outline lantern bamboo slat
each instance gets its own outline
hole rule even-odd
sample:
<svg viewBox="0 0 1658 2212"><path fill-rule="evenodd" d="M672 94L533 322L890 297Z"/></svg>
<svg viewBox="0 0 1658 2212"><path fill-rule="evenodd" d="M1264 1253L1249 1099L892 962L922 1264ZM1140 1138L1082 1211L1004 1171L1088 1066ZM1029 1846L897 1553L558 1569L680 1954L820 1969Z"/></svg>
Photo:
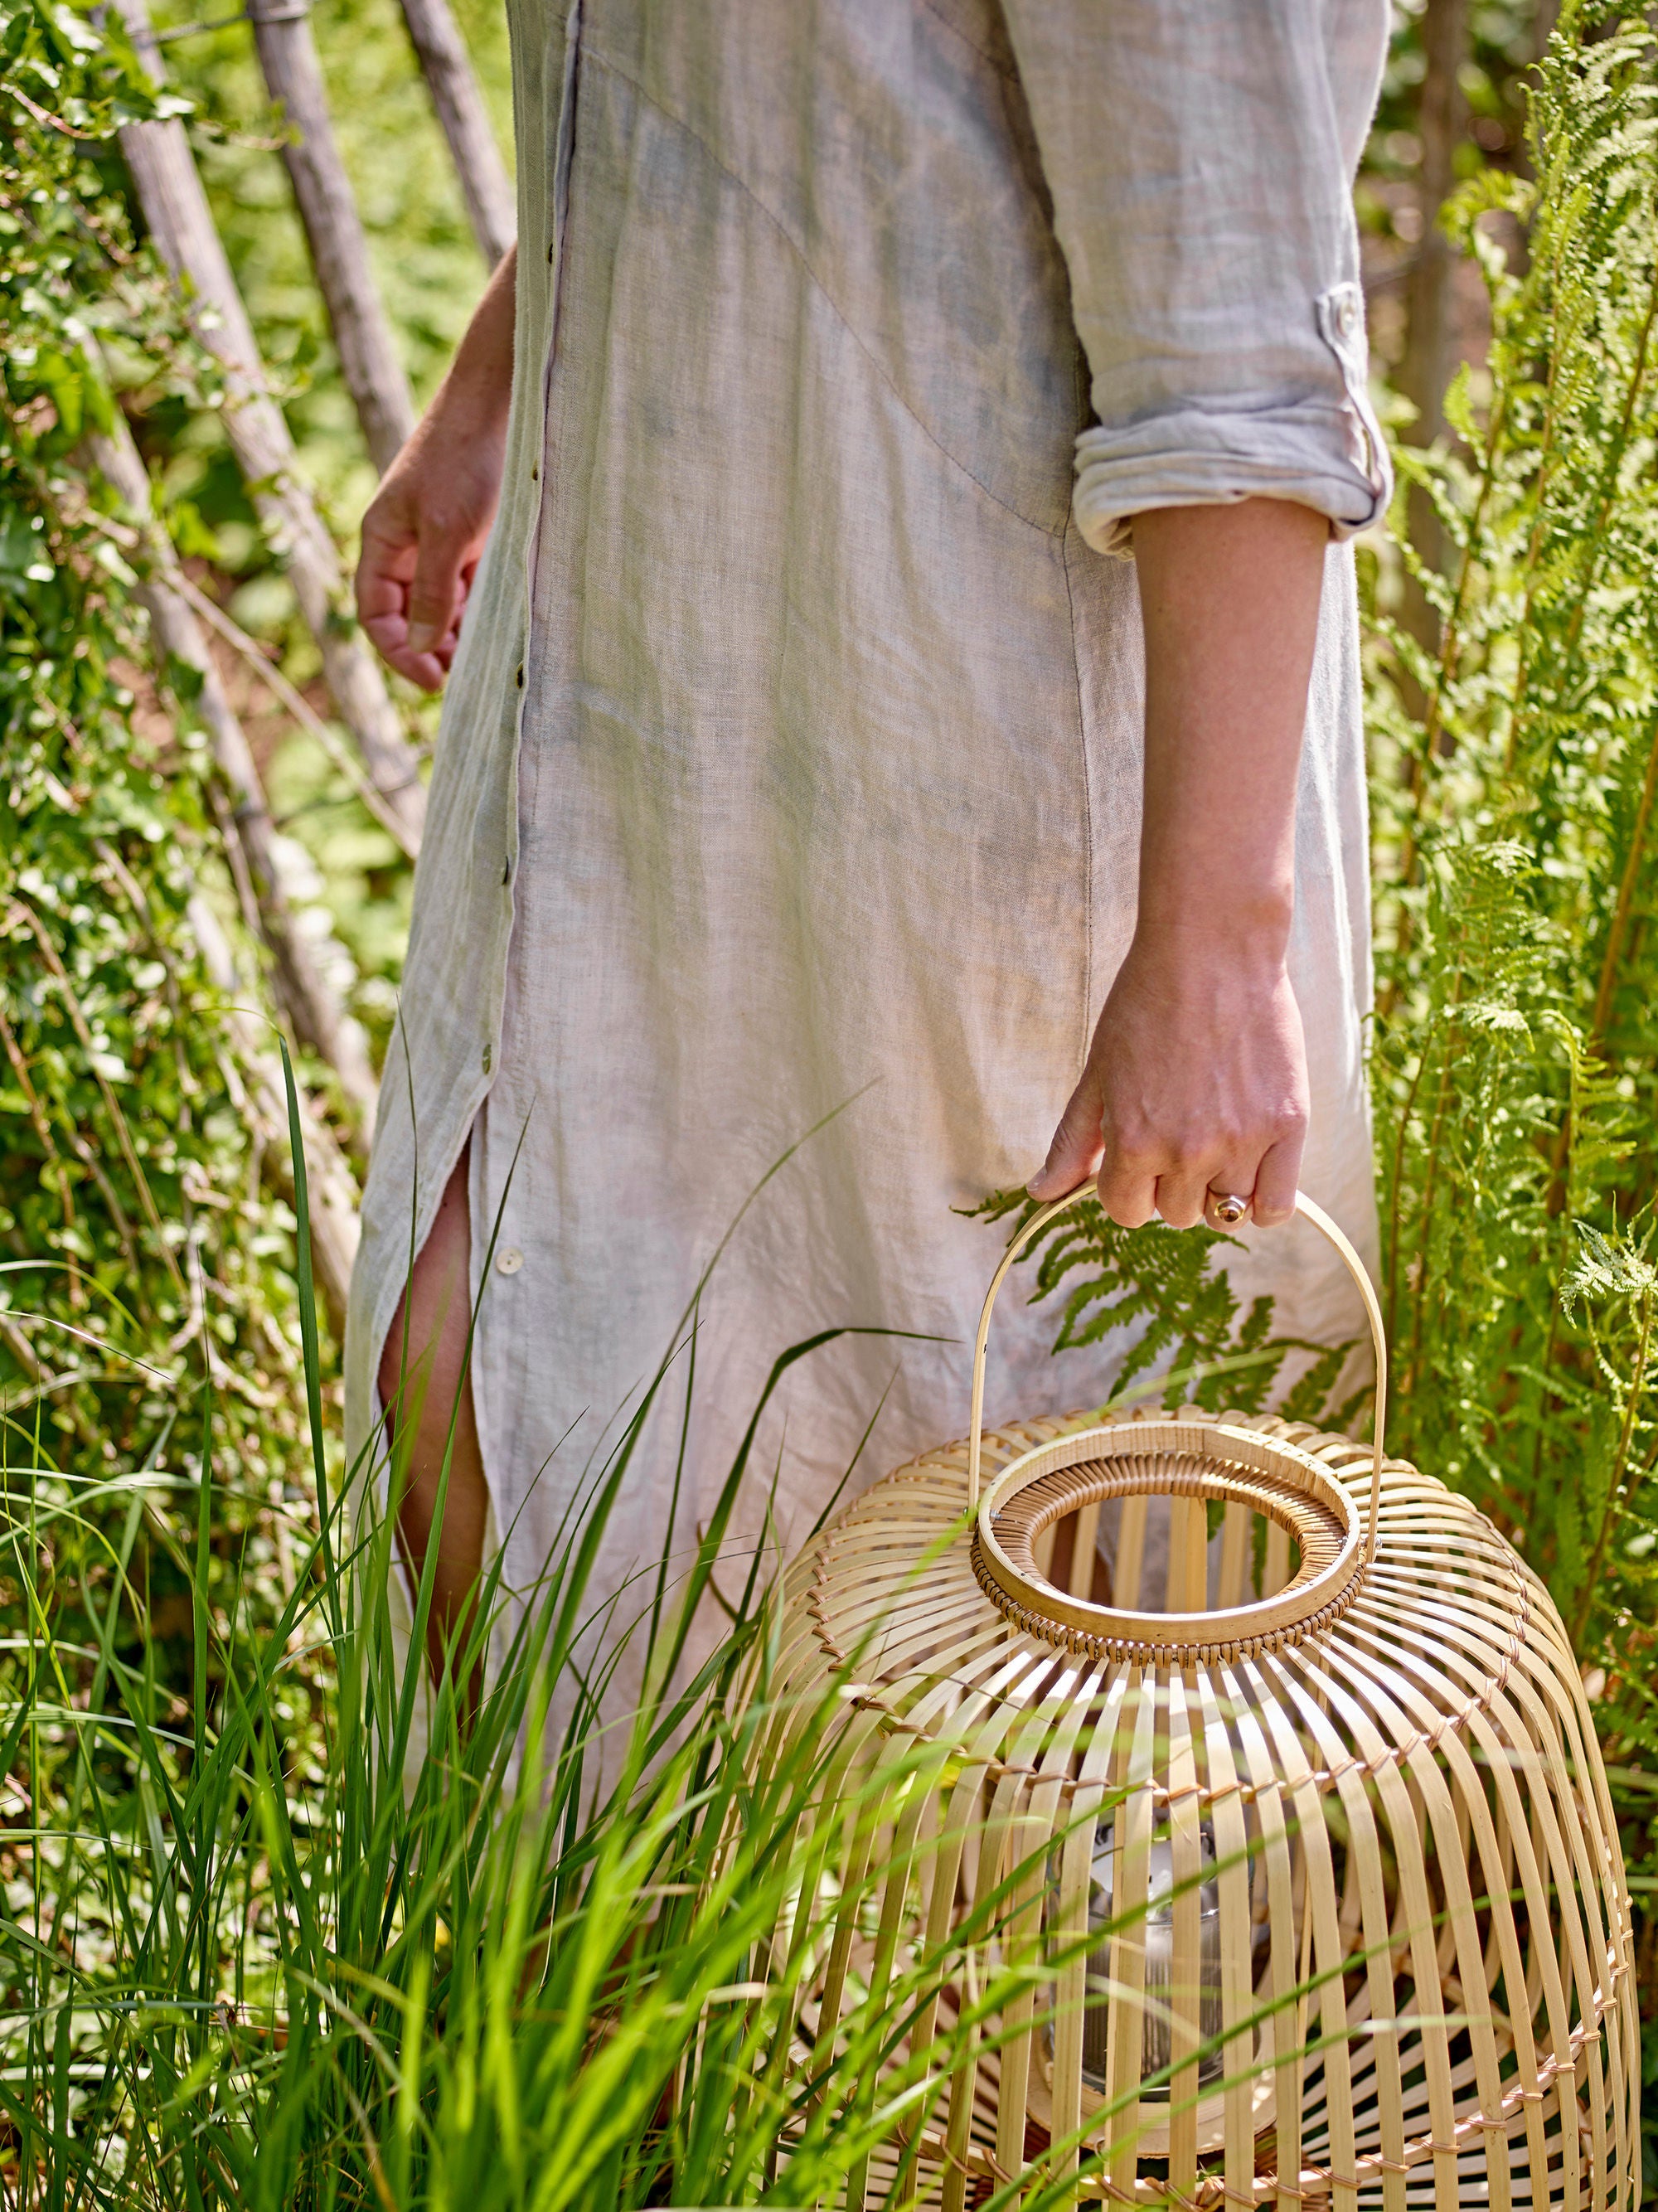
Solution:
<svg viewBox="0 0 1658 2212"><path fill-rule="evenodd" d="M1632 2212L1637 2185L1639 2073L1630 1902L1594 1726L1563 1627L1543 1585L1470 1504L1382 1449L1386 1352L1369 1279L1340 1232L1303 1200L1363 1284L1378 1347L1377 1432L1369 1445L1269 1415L1110 1411L981 1431L984 1351L996 1291L1021 1243L1059 1208L1039 1211L997 1270L977 1338L972 1431L878 1482L814 1537L785 1577L764 1756L775 1756L838 1686L841 1712L810 1829L802 1892L771 1957L781 1980L817 1945L770 2065L778 2083L826 2081L825 2061L887 2001L901 1974L940 1963L885 2066L913 2092L899 2135L853 2167L842 2202L967 2209L1023 2176L1074 2203L1344 2212ZM1096 1531L1114 1520L1112 1603L1093 1601ZM1152 1512L1170 1522L1162 1591L1147 1571Z"/></svg>

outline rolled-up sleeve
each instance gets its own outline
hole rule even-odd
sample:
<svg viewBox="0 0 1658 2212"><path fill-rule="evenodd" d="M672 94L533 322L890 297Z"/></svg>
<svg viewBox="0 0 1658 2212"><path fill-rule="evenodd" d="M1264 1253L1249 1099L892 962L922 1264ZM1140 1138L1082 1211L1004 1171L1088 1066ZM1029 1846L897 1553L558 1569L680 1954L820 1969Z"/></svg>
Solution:
<svg viewBox="0 0 1658 2212"><path fill-rule="evenodd" d="M1073 319L1089 365L1094 422L1078 436L1073 511L1084 538L1099 551L1114 550L1128 519L1149 508L1273 497L1313 507L1345 538L1382 513L1392 487L1385 446L1367 394L1367 353L1351 183L1386 38L1386 0L1005 0L1005 13L1072 285Z"/></svg>

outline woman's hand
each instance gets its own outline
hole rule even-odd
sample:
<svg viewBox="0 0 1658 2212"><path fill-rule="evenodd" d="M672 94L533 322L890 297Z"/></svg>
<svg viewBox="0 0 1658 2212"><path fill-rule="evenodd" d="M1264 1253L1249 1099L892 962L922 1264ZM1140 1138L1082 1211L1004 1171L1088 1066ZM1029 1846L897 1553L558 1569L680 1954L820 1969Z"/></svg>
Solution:
<svg viewBox="0 0 1658 2212"><path fill-rule="evenodd" d="M1081 1079L1066 1108L1032 1194L1044 1199L1063 1194L1095 1176L1104 1211L1124 1226L1138 1226L1157 1213L1174 1227L1191 1227L1203 1218L1208 1191L1252 1199L1254 1219L1269 1226L1290 1218L1297 1188L1309 1103L1301 1017L1281 957L1240 958L1237 949L1195 933L1185 938L1167 932L1148 942L1137 938L1107 998Z"/></svg>
<svg viewBox="0 0 1658 2212"><path fill-rule="evenodd" d="M429 413L395 459L364 517L355 592L359 617L370 640L390 666L428 692L440 690L452 665L466 600L498 502L505 440L486 423L446 421L440 426Z"/></svg>
<svg viewBox="0 0 1658 2212"><path fill-rule="evenodd" d="M1042 1200L1062 1195L1095 1176L1104 1210L1123 1226L1137 1226L1156 1213L1179 1228L1202 1219L1210 1194L1243 1198L1263 1226L1283 1222L1292 1212L1309 1106L1303 1036L1284 962L1292 915L1296 787L1328 532L1322 516L1286 502L1253 500L1233 506L1162 510L1137 517L1133 532L1147 653L1145 793L1136 934L1101 1014L1084 1068L1030 1191Z"/></svg>
<svg viewBox="0 0 1658 2212"><path fill-rule="evenodd" d="M466 599L498 505L510 398L515 288L515 254L509 252L495 272L441 388L385 477L364 518L355 592L358 613L367 635L389 665L427 691L440 690L453 659Z"/></svg>

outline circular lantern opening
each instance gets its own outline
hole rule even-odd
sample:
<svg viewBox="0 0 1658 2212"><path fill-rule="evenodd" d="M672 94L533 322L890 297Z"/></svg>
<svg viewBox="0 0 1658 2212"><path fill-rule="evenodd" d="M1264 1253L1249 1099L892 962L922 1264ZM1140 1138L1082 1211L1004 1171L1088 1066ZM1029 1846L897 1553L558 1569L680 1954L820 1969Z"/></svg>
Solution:
<svg viewBox="0 0 1658 2212"><path fill-rule="evenodd" d="M1185 1419L1126 1422L1057 1440L1016 1458L993 1482L981 1500L974 1539L974 1568L986 1592L1020 1626L1068 1650L1165 1662L1270 1650L1335 1620L1357 1595L1363 1565L1363 1523L1354 1495L1319 1462L1287 1442L1237 1425Z"/></svg>

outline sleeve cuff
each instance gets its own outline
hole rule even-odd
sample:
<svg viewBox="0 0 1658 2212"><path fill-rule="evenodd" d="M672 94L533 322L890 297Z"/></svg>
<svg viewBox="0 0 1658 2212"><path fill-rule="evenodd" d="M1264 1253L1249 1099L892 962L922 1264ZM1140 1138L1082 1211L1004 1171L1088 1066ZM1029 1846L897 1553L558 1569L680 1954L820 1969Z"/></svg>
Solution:
<svg viewBox="0 0 1658 2212"><path fill-rule="evenodd" d="M1357 284L1342 284L1315 302L1319 331L1340 370L1339 392L1273 404L1189 404L1128 423L1091 427L1077 438L1073 510L1081 535L1099 553L1121 553L1127 547L1127 523L1135 514L1160 507L1234 503L1254 496L1292 501L1327 515L1339 540L1365 528L1384 514L1394 487L1386 445L1368 396L1362 298Z"/></svg>

